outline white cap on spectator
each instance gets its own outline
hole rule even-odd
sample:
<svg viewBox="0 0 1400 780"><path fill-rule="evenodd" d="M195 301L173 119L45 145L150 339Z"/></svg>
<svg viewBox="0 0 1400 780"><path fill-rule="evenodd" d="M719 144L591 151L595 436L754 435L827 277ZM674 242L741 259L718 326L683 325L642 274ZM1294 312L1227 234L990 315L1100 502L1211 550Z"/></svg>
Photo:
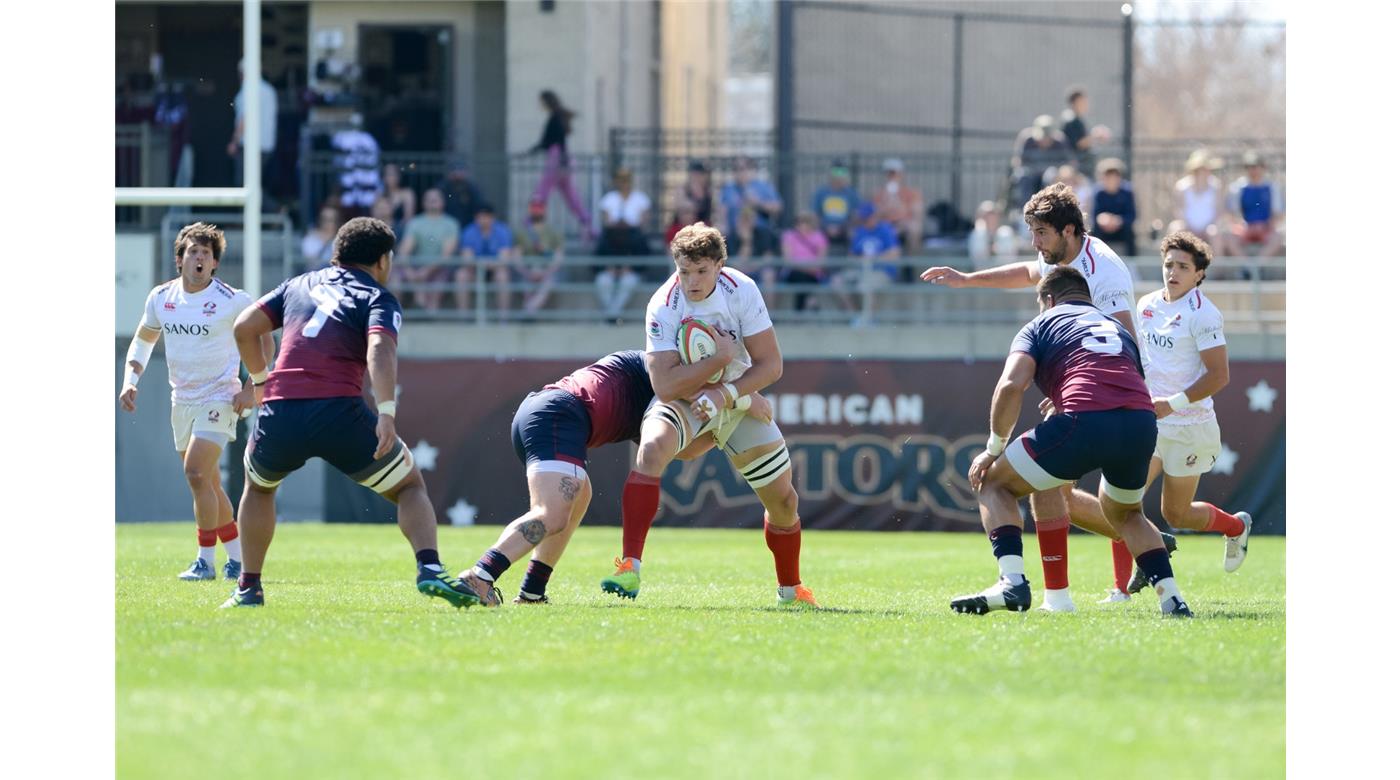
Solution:
<svg viewBox="0 0 1400 780"><path fill-rule="evenodd" d="M883 170L887 172L901 172L904 170L904 166L901 160L897 158L887 158L883 164Z"/></svg>

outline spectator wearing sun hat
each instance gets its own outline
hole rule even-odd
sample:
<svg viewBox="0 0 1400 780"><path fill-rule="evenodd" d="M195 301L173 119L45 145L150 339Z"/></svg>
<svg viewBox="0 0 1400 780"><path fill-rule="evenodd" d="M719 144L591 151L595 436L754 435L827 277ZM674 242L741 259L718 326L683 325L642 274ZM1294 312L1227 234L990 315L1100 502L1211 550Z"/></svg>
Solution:
<svg viewBox="0 0 1400 780"><path fill-rule="evenodd" d="M898 158L887 158L881 167L885 175L885 182L870 198L876 209L879 219L892 225L907 253L917 252L922 245L924 213L924 199L921 191L905 182L905 164Z"/></svg>
<svg viewBox="0 0 1400 780"><path fill-rule="evenodd" d="M1230 236L1229 246L1230 254L1243 255L1256 250L1262 257L1273 257L1279 255L1283 247L1282 233L1279 226L1283 213L1283 198L1281 189L1266 177L1267 167L1261 155L1250 149L1243 154L1241 161L1246 173L1231 185L1227 207L1235 219Z"/></svg>
<svg viewBox="0 0 1400 780"><path fill-rule="evenodd" d="M1212 157L1207 149L1196 149L1188 158L1185 165L1186 176L1178 180L1174 187L1174 220L1168 231L1188 230L1214 247L1219 248L1220 237L1218 224L1224 211L1224 194L1221 182L1214 172L1224 167L1219 159Z"/></svg>

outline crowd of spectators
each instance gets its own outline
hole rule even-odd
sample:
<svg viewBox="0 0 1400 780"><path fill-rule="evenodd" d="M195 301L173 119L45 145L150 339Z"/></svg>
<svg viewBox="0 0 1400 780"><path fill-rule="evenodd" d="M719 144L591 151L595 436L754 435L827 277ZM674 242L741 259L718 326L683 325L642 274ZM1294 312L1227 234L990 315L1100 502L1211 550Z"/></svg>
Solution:
<svg viewBox="0 0 1400 780"><path fill-rule="evenodd" d="M799 312L827 306L859 318L867 295L913 277L900 259L924 253L928 245L966 253L975 268L989 267L1032 252L1017 205L1051 182L1065 182L1078 193L1090 230L1124 256L1138 256L1144 228L1127 164L1099 151L1113 136L1104 126L1088 126L1089 96L1080 88L1070 89L1061 119L1041 114L1016 139L1003 198L981 202L972 221L958 217L950 203L929 206L922 191L908 179L904 161L895 155L882 160L879 182L864 192L853 185L852 169L844 159L833 160L807 203L791 207L760 165L748 156L733 160L728 180L719 182L706 161L690 160L680 184L654 201L626 167L614 170L610 189L586 210L573 185L567 143L572 115L548 90L540 98L548 117L541 140L528 152L547 155L523 219L510 227L483 196L465 162L454 162L436 184L416 193L395 164L367 168L368 144L351 144L359 159L354 201L328 199L300 245L307 268L327 264L336 228L368 203L368 212L389 222L400 237L394 281L406 307L474 313L480 286L488 291L490 318L531 319L545 307L561 279L581 280L587 266L565 265L565 255L600 257L590 272L601 319L623 321L640 285L666 271L654 263L622 258L663 256L672 237L685 225L701 222L722 228L727 240L731 266L755 278L772 308L779 286L788 284L789 304ZM1203 149L1192 152L1172 190L1174 208L1170 225L1153 224L1153 232L1187 229L1204 238L1222 256L1283 253L1283 197L1260 154L1248 151L1241 159L1243 175L1226 185L1223 161ZM548 221L549 202L555 191L580 227L570 242Z"/></svg>

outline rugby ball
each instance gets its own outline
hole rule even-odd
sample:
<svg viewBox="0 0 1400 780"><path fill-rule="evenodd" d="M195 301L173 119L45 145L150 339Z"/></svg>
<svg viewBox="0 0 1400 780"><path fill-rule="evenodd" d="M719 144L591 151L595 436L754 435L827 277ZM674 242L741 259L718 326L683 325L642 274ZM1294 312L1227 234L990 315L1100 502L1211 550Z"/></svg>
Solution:
<svg viewBox="0 0 1400 780"><path fill-rule="evenodd" d="M714 355L717 351L717 344L706 323L697 319L689 318L683 321L677 335L677 343L682 363L688 365ZM708 379L710 383L718 383L723 375L723 368Z"/></svg>

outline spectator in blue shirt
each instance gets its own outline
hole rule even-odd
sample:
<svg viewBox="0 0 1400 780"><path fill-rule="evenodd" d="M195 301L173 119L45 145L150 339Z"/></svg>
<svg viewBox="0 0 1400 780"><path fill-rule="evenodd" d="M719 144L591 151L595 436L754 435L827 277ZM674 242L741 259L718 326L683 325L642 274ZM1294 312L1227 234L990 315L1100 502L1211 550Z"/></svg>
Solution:
<svg viewBox="0 0 1400 780"><path fill-rule="evenodd" d="M1097 186L1093 194L1092 211L1094 234L1109 245L1121 257L1137 256L1134 226L1137 215L1135 198L1130 184L1124 180L1125 166L1121 160L1107 157L1096 165Z"/></svg>
<svg viewBox="0 0 1400 780"><path fill-rule="evenodd" d="M1262 257L1276 257L1283 253L1284 240L1281 222L1283 211L1283 196L1277 185L1266 178L1266 168L1263 158L1254 150L1244 152L1242 163L1247 174L1230 185L1228 208L1235 221L1227 238L1227 250L1232 255L1241 256L1255 252Z"/></svg>
<svg viewBox="0 0 1400 780"><path fill-rule="evenodd" d="M509 310L510 297L511 265L519 265L519 254L509 227L497 221L493 207L483 203L472 222L462 232L459 244L463 263L456 272L455 279L459 308L465 311L472 308L472 287L476 279L477 267L481 266L483 274L489 270L491 281L496 285L500 315L504 320Z"/></svg>
<svg viewBox="0 0 1400 780"><path fill-rule="evenodd" d="M812 210L816 215L833 254L839 254L849 246L849 235L851 223L860 201L859 194L852 186L849 169L837 159L830 170L828 183L816 189L812 201Z"/></svg>
<svg viewBox="0 0 1400 780"><path fill-rule="evenodd" d="M857 225L851 230L850 253L852 259L861 258L863 262L836 275L832 281L833 290L837 292L840 305L847 311L863 310L863 301L854 301L849 293L853 291L868 293L888 286L897 281L900 271L898 263L874 261L881 260L898 260L901 256L901 244L894 226L889 222L879 218L876 207L871 202L862 202L856 211ZM864 314L859 314L851 323L858 326L869 324Z"/></svg>
<svg viewBox="0 0 1400 780"><path fill-rule="evenodd" d="M735 234L739 212L746 206L754 209L757 226L772 230L783 207L783 201L773 186L765 180L757 177L753 160L747 157L740 157L736 162L734 181L725 185L721 191L720 199L725 218L720 222L725 226L726 237Z"/></svg>

